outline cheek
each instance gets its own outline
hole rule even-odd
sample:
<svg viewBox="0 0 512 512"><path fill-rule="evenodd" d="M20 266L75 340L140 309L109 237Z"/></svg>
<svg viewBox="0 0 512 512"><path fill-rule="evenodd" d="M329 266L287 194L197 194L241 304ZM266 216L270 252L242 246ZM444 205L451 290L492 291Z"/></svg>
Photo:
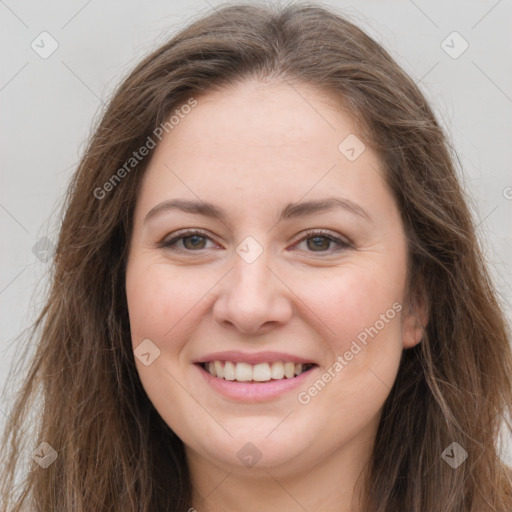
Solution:
<svg viewBox="0 0 512 512"><path fill-rule="evenodd" d="M169 292L166 286L162 284L157 273L150 267L145 268L136 264L132 264L127 272L126 283L126 291L132 338L135 345L143 339L148 338L156 341L173 325L173 318L166 312Z"/></svg>
<svg viewBox="0 0 512 512"><path fill-rule="evenodd" d="M168 266L154 261L150 258L145 259L134 257L129 263L126 274L126 291L133 349L140 345L143 340L150 339L160 350L159 356L154 357L154 348L149 348L152 360L149 365L145 365L135 356L135 362L142 385L151 402L167 424L183 439L187 438L189 424L178 419L180 415L175 412L180 411L190 413L191 408L196 416L200 414L191 400L183 379L183 369L180 365L183 348L197 323L193 321L194 307L207 290L203 291L190 280L190 273L176 271L171 273Z"/></svg>
<svg viewBox="0 0 512 512"><path fill-rule="evenodd" d="M405 270L398 267L394 268L384 265L381 260L377 265L367 264L348 265L335 271L330 270L325 278L319 281L316 275L308 279L303 279L297 294L307 298L308 305L312 310L318 313L329 332L329 336L338 349L344 351L351 340L357 338L358 334L373 326L377 323L377 330L385 332L387 337L392 332L397 336L400 332L399 320L405 282Z"/></svg>
<svg viewBox="0 0 512 512"><path fill-rule="evenodd" d="M383 403L395 380L402 352L402 338L401 317L403 294L405 282L405 271L398 261L388 264L382 258L373 262L370 258L363 263L361 259L357 264L346 266L316 287L312 286L312 280L303 284L304 295L309 299L308 306L319 313L323 322L329 328L324 330L328 358L320 376L321 381L312 389L300 390L306 392L301 397L301 403L314 401L320 415L324 404L337 404L333 417L340 413L340 421L347 421L342 417L348 411L358 411L358 421L368 420ZM319 291L306 294L306 289Z"/></svg>
<svg viewBox="0 0 512 512"><path fill-rule="evenodd" d="M136 258L128 264L126 276L126 291L133 344L136 345L146 338L153 340L168 353L179 352L184 341L197 323L193 318L201 309L201 304L218 279L217 274L210 269L196 270L177 268L171 271L168 264L155 262L149 257L146 262L143 258Z"/></svg>
<svg viewBox="0 0 512 512"><path fill-rule="evenodd" d="M402 306L401 302L404 282L400 273L383 272L381 267L358 266L339 273L335 278L328 280L317 295L309 295L312 309L321 312L322 319L329 328L326 344L329 348L330 358L312 386L299 391L298 401L308 409L311 417L321 417L328 408L332 426L345 425L347 431L357 431L367 425L378 412L388 396L396 377L402 352L401 316Z"/></svg>

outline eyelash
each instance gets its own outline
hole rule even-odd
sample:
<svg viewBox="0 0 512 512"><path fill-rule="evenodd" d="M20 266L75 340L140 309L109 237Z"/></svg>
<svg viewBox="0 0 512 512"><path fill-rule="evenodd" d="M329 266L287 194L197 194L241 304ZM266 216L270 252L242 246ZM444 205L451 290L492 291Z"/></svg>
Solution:
<svg viewBox="0 0 512 512"><path fill-rule="evenodd" d="M312 229L307 231L301 239L297 241L294 245L298 244L305 240L312 238L327 238L328 240L337 244L338 248L333 251L307 251L309 252L320 255L321 257L326 254L331 254L332 252L336 252L353 247L350 243L332 235L329 231L320 229ZM205 232L197 229L195 230L187 230L178 232L174 237L169 240L165 240L159 244L159 247L164 249L182 253L190 253L202 251L206 249L198 249L197 251L173 247L180 240L196 235L209 239L212 238Z"/></svg>

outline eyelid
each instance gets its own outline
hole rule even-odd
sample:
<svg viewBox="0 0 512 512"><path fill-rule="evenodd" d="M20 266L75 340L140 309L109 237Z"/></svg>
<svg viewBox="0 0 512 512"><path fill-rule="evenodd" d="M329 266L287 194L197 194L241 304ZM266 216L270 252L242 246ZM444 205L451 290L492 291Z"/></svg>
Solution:
<svg viewBox="0 0 512 512"><path fill-rule="evenodd" d="M345 237L341 237L327 229L319 228L311 228L302 233L298 236L297 240L293 242L292 247L314 236L325 237L338 246L337 248L326 251L306 251L312 254L327 255L349 248L353 248L353 243ZM199 235L216 243L213 237L206 231L199 228L187 228L173 233L171 238L167 241L165 237L158 245L158 247L184 253L198 253L207 249L200 249L196 251L189 250L178 248L171 249L171 245L185 238L196 235Z"/></svg>
<svg viewBox="0 0 512 512"><path fill-rule="evenodd" d="M166 235L161 242L157 243L159 247L165 248L178 241L183 238L195 235L200 235L211 240L216 243L213 237L206 231L199 228L186 228L173 233L172 232L172 237L168 238L169 235ZM200 252L198 251L184 251L187 252ZM175 249L178 251L181 249Z"/></svg>
<svg viewBox="0 0 512 512"><path fill-rule="evenodd" d="M297 242L303 241L303 240L313 236L313 235L317 235L324 236L327 238L345 245L346 246L353 246L353 244L347 237L339 235L329 230L321 228L311 228L300 234Z"/></svg>
<svg viewBox="0 0 512 512"><path fill-rule="evenodd" d="M297 241L292 244L292 248L312 238L319 237L327 238L330 242L335 244L335 247L324 251L299 251L304 252L310 257L322 259L323 258L327 259L349 249L354 249L354 244L345 237L340 237L339 235L335 234L328 230L319 228L313 228L301 233Z"/></svg>

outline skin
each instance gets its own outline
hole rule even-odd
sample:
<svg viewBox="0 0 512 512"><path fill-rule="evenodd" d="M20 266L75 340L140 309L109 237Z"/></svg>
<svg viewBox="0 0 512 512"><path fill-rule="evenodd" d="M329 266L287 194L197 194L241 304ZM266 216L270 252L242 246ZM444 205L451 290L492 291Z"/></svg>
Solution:
<svg viewBox="0 0 512 512"><path fill-rule="evenodd" d="M197 96L198 105L167 134L155 149L138 197L125 281L134 350L146 338L159 348L160 354L148 367L135 358L142 385L159 414L184 442L194 490L193 507L201 511L311 510L357 512L361 510L354 488L371 451L383 405L396 376L402 351L422 340L418 313L405 304L407 243L397 206L384 180L381 164L369 147L354 161L350 161L337 149L341 141L358 131L349 116L336 106L336 101L310 86L250 80L224 90ZM235 349L243 352L282 351L311 359L319 365L300 388L268 401L240 403L216 393L191 363L210 352ZM366 328L373 326L396 302L404 306L368 342L307 405L299 402L297 394L311 387ZM289 203L336 196L350 199L365 210L371 220L341 208L277 222L278 212ZM226 221L177 210L161 211L145 222L146 214L161 202L176 198L211 202L226 211ZM262 247L263 253L249 265L235 250L247 236L252 236ZM174 233L185 228L206 230L208 238L182 239L175 244L182 252L160 246ZM236 453L249 441L261 452L261 459L250 468L240 461ZM340 248L333 242L304 233L308 229L324 229L351 245Z"/></svg>

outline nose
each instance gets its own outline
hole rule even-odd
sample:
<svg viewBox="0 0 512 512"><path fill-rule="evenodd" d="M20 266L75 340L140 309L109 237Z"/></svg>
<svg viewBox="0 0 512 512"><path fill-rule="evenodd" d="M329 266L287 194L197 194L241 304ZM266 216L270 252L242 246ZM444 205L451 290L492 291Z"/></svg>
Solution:
<svg viewBox="0 0 512 512"><path fill-rule="evenodd" d="M262 333L285 324L292 316L293 310L290 298L290 290L269 264L268 251L265 250L256 260L249 263L236 253L233 258L234 262L232 269L219 284L217 299L213 307L213 316L214 320L225 327L235 328L242 333L255 334Z"/></svg>

